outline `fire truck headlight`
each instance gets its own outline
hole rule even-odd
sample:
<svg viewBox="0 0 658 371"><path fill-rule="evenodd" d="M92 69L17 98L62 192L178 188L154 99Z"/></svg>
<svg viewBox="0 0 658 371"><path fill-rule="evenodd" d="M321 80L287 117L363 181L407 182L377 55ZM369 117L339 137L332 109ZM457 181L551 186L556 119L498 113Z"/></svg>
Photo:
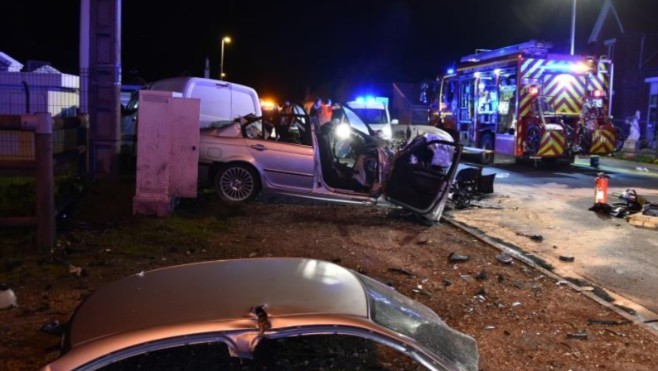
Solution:
<svg viewBox="0 0 658 371"><path fill-rule="evenodd" d="M585 63L575 63L570 66L571 71L575 73L585 73L589 71L590 69L590 67Z"/></svg>

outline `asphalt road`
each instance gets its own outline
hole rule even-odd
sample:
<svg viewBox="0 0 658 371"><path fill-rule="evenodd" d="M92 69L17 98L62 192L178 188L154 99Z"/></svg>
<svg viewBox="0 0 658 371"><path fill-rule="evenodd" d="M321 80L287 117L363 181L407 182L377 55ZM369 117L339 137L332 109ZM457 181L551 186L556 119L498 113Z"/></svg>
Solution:
<svg viewBox="0 0 658 371"><path fill-rule="evenodd" d="M517 225L530 225L532 220L522 220L530 215L541 215L542 220L551 222L543 230L535 224L534 228L539 233L545 232L550 241L542 248L529 244L521 247L553 264L560 266L555 249L556 245L567 246L569 254L575 257L577 264L569 264L567 273L584 278L609 292L617 299L615 303L633 308L646 319L658 319L658 229L639 228L628 223L623 219L609 217L589 211L594 202L594 188L596 173L603 172L610 177L608 202L621 201L612 193L632 189L650 201L658 203L658 166L601 157L598 168L590 167L590 159L578 159L574 165L554 168L535 167L530 164L517 165L510 160L498 159L494 165L483 167L483 174L496 173L495 184L495 194L527 198L527 202L519 203L525 212L505 215L518 215ZM506 220L499 223L508 225L514 221Z"/></svg>

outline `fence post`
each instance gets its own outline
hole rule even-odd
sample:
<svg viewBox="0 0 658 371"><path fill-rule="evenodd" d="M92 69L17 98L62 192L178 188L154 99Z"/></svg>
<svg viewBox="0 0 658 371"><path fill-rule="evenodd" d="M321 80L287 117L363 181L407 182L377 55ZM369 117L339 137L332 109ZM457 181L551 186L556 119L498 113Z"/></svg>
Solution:
<svg viewBox="0 0 658 371"><path fill-rule="evenodd" d="M52 130L52 121L50 113L37 113L30 115L23 115L24 125L35 125L35 146L36 168L36 204L37 244L38 248L52 250L54 246L55 232L54 172L53 167Z"/></svg>

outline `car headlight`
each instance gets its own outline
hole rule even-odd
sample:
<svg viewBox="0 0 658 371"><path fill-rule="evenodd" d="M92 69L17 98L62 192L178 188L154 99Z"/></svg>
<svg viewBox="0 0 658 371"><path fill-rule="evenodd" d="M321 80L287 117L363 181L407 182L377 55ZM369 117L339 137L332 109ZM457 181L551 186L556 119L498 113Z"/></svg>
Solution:
<svg viewBox="0 0 658 371"><path fill-rule="evenodd" d="M345 123L342 123L337 126L335 130L335 134L338 139L345 139L349 138L351 130L349 124Z"/></svg>
<svg viewBox="0 0 658 371"><path fill-rule="evenodd" d="M391 140L392 138L392 129L390 125L386 125L382 128L382 132L381 135L383 139L387 140Z"/></svg>

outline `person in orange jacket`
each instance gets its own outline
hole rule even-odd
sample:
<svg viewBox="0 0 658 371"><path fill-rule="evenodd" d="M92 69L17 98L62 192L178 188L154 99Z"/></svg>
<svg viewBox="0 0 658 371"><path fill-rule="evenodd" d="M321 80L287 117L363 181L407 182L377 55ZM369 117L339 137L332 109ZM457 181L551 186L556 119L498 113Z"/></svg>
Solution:
<svg viewBox="0 0 658 371"><path fill-rule="evenodd" d="M331 99L327 99L326 103L321 103L321 106L319 114L319 121L320 125L322 125L330 121L331 121L332 117L333 107L332 101Z"/></svg>

